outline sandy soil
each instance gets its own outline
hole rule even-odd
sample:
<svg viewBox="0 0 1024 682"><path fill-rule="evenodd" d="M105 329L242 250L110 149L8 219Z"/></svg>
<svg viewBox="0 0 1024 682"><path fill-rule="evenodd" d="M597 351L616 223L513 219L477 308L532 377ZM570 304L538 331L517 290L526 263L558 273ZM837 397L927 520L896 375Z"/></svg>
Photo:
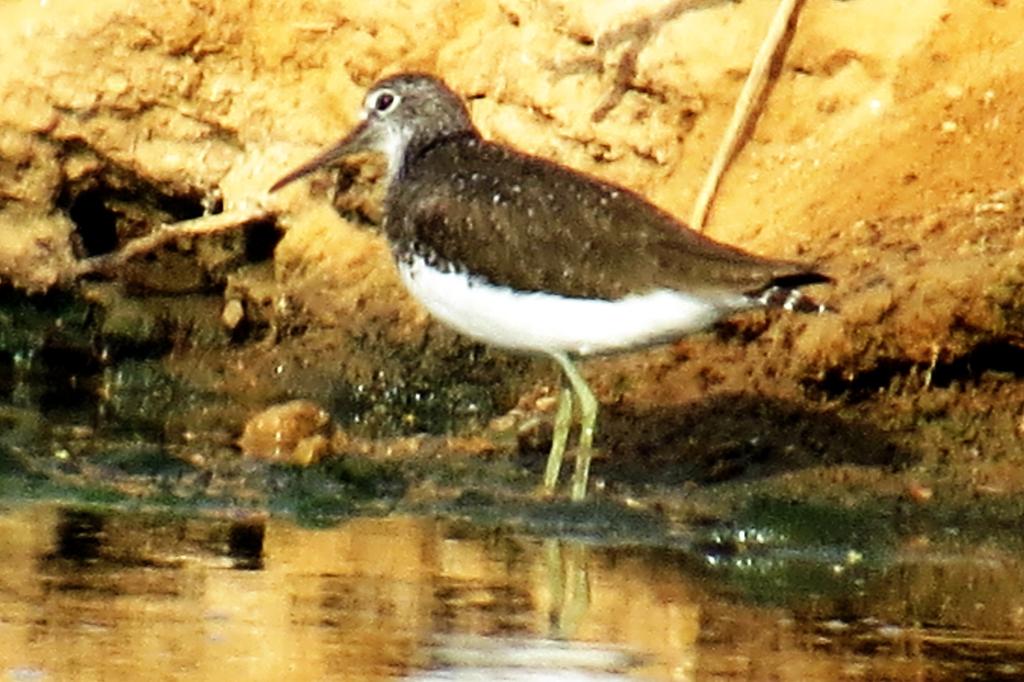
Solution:
<svg viewBox="0 0 1024 682"><path fill-rule="evenodd" d="M352 125L364 89L380 75L412 69L436 72L471 100L472 115L485 135L635 188L674 214L687 217L775 3L766 0L726 3L655 21L668 2L500 2L370 3L358 8L331 3L153 2L7 2L0 9L9 68L0 73L0 276L16 292L70 291L92 305L99 348L162 348L175 375L240 405L231 427L241 434L243 415L289 397L318 400L346 427L358 412L364 435L478 430L518 402L518 408L483 431L486 453L506 446L530 459L542 450L554 371L547 365L478 348L439 327L401 290L380 237L365 229L378 216L379 170L371 163L344 175L352 190L337 199L349 220L332 211L324 179L266 198L271 182ZM884 2L815 0L804 4L755 126L730 169L714 204L708 234L760 253L817 260L837 281L823 296L838 312L813 318L749 316L668 349L593 362L586 368L605 409L598 476L614 490L642 491L656 462L660 484L772 478L798 491L834 483L930 500L935 489L955 495L1017 492L1024 422L1022 267L1024 240L1024 14L1013 0ZM272 217L233 235L184 241L102 278L75 281L70 272L80 258L110 253L160 223L265 205ZM637 64L624 80L619 65L633 53Z"/></svg>

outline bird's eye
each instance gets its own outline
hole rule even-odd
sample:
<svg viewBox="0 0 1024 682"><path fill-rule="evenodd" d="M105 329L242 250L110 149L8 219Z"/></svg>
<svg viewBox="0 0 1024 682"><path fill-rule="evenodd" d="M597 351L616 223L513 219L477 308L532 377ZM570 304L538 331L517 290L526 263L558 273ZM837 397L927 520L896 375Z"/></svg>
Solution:
<svg viewBox="0 0 1024 682"><path fill-rule="evenodd" d="M379 113L385 113L391 110L397 105L399 98L397 95L390 91L385 90L377 94L370 104L372 108Z"/></svg>

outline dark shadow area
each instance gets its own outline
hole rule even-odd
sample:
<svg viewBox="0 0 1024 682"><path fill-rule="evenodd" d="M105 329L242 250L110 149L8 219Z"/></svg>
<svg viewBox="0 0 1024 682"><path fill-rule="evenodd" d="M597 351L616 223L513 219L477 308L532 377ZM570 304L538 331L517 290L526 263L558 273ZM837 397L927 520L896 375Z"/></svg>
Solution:
<svg viewBox="0 0 1024 682"><path fill-rule="evenodd" d="M117 250L126 241L146 233L160 223L169 223L201 217L205 212L203 197L198 193L173 194L141 181L128 171L112 167L103 172L63 186L56 205L66 212L75 225L75 234L80 256L87 257L102 255Z"/></svg>
<svg viewBox="0 0 1024 682"><path fill-rule="evenodd" d="M9 400L17 383L16 366L14 354L5 349L0 351L0 400Z"/></svg>
<svg viewBox="0 0 1024 682"><path fill-rule="evenodd" d="M33 367L31 384L38 392L36 396L37 406L41 413L50 417L59 416L68 417L93 413L101 388L101 366L96 355L89 349L74 347L44 346L37 355Z"/></svg>
<svg viewBox="0 0 1024 682"><path fill-rule="evenodd" d="M102 193L96 190L83 191L73 198L69 196L62 196L60 202L75 225L79 245L84 256L89 257L112 252L117 249L120 242L117 227L117 214L105 204Z"/></svg>
<svg viewBox="0 0 1024 682"><path fill-rule="evenodd" d="M265 523L262 517L235 522L228 530L227 545L227 555L234 559L234 568L241 570L260 570L264 568L263 553L265 533Z"/></svg>
<svg viewBox="0 0 1024 682"><path fill-rule="evenodd" d="M55 529L55 546L52 558L81 563L95 562L100 558L103 544L105 522L102 515L89 511L72 509L61 509Z"/></svg>
<svg viewBox="0 0 1024 682"><path fill-rule="evenodd" d="M76 256L90 262L83 280L93 281L100 277L116 280L124 286L124 293L137 300L147 296L221 292L229 275L243 266L270 260L283 233L274 219L265 220L186 238L161 238L173 232L160 232L162 228L223 212L223 201L214 189L170 183L154 183L139 176L133 170L101 157L96 170L82 177L67 181L60 189L55 205L74 223L73 244ZM149 239L135 255L122 261L113 256L143 238ZM71 144L67 152L96 156L95 151L81 145Z"/></svg>
<svg viewBox="0 0 1024 682"><path fill-rule="evenodd" d="M37 353L43 345L58 346L89 345L92 338L87 335L92 319L92 306L70 293L54 289L46 293L29 294L10 285L0 285L0 351L22 355Z"/></svg>
<svg viewBox="0 0 1024 682"><path fill-rule="evenodd" d="M263 518L220 519L106 510L72 507L59 507L54 525L52 550L39 557L41 572L53 579L51 584L58 590L88 589L104 591L118 578L115 572L128 569L180 569L184 564L183 556L198 557L216 566L221 558L231 559L233 568L247 570L263 569L265 522ZM178 593L177 577L167 577L169 594Z"/></svg>
<svg viewBox="0 0 1024 682"><path fill-rule="evenodd" d="M980 343L959 356L932 364L918 363L903 359L880 360L874 367L859 372L849 378L847 370L837 367L827 371L821 380L805 382L805 388L825 399L839 399L849 403L856 403L871 399L880 392L898 388L904 390L922 390L928 388L948 388L955 384L978 385L989 375L1005 375L1018 379L1024 378L1024 348L1016 339L996 339Z"/></svg>
<svg viewBox="0 0 1024 682"><path fill-rule="evenodd" d="M944 389L957 382L978 383L989 373L1009 375L1017 379L1024 378L1024 348L1019 343L1008 340L998 340L977 345L965 354L946 363L938 363L931 371L931 385Z"/></svg>
<svg viewBox="0 0 1024 682"><path fill-rule="evenodd" d="M269 260L272 258L277 245L283 235L283 231L274 219L249 224L244 229L245 249L245 259L251 263L257 263Z"/></svg>
<svg viewBox="0 0 1024 682"><path fill-rule="evenodd" d="M610 482L651 483L674 485L689 482L704 484L740 479L754 479L813 466L842 464L883 467L890 470L904 467L916 459L914 454L893 443L883 431L868 424L847 420L829 411L808 409L805 404L756 395L735 394L716 396L698 404L638 411L623 407L604 406L599 424L598 447L608 455L595 464L595 472Z"/></svg>

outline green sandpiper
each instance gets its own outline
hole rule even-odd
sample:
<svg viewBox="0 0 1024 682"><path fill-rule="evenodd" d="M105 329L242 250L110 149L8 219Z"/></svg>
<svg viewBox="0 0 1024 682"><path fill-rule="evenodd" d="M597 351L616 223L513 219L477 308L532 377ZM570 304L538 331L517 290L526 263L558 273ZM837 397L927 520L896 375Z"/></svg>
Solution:
<svg viewBox="0 0 1024 682"><path fill-rule="evenodd" d="M626 351L668 342L709 327L729 315L752 308L779 307L801 312L820 312L825 308L798 290L801 286L831 281L829 277L806 264L757 256L699 234L631 190L480 137L461 98L441 81L431 75L404 73L379 80L365 96L360 123L341 141L277 181L270 192L355 153L376 152L387 158L387 172L382 228L405 286L434 317L466 336L501 349L548 355L559 364L570 384L561 389L544 481L547 492L555 490L573 416L573 395L580 407L580 432L570 496L581 501L586 494L598 406L595 396L573 363L574 358Z"/></svg>

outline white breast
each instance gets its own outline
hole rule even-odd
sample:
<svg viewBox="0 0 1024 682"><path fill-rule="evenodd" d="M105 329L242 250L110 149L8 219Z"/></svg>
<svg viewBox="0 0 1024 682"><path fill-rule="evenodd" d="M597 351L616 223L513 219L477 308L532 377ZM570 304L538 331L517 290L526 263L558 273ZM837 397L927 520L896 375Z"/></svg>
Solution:
<svg viewBox="0 0 1024 682"><path fill-rule="evenodd" d="M443 271L428 265L422 258L414 257L410 263L399 261L399 270L406 287L436 318L463 334L491 345L514 350L535 352L560 351L582 355L620 351L675 339L706 328L724 315L755 304L744 296L731 301L712 301L666 289L616 300L572 298L554 294L517 292L464 274Z"/></svg>

